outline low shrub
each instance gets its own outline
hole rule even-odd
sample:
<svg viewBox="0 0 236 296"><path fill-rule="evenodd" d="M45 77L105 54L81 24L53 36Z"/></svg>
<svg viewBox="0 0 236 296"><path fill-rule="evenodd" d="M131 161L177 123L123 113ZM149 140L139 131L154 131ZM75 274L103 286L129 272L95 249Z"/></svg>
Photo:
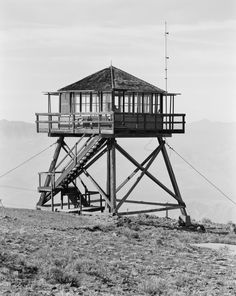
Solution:
<svg viewBox="0 0 236 296"><path fill-rule="evenodd" d="M151 296L160 295L166 295L168 290L168 285L166 281L160 278L155 277L151 277L151 278L144 281L140 286L141 291Z"/></svg>
<svg viewBox="0 0 236 296"><path fill-rule="evenodd" d="M202 218L201 222L204 224L212 224L212 221L208 218Z"/></svg>
<svg viewBox="0 0 236 296"><path fill-rule="evenodd" d="M71 286L78 287L80 286L82 281L81 276L81 274L80 274L70 266L66 266L66 268L65 269L59 268L55 266L51 266L53 267L50 267L46 274L47 279L50 283L55 284L59 283L60 284L70 284Z"/></svg>
<svg viewBox="0 0 236 296"><path fill-rule="evenodd" d="M136 231L129 228L124 228L120 233L127 237L129 239L139 239L139 233Z"/></svg>

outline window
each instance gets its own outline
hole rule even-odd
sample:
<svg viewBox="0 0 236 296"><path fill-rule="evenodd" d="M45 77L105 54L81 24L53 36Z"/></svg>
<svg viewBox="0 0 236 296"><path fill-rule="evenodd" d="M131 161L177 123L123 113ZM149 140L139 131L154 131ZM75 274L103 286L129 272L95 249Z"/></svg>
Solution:
<svg viewBox="0 0 236 296"><path fill-rule="evenodd" d="M143 100L143 112L146 113L151 113L150 110L151 99L151 95L147 94L145 94Z"/></svg>
<svg viewBox="0 0 236 296"><path fill-rule="evenodd" d="M90 112L90 93L82 93L82 99L81 97L82 101L81 112L87 113L85 112Z"/></svg>
<svg viewBox="0 0 236 296"><path fill-rule="evenodd" d="M102 111L105 112L110 112L112 109L112 100L111 93L103 93L102 102Z"/></svg>
<svg viewBox="0 0 236 296"><path fill-rule="evenodd" d="M124 98L124 112L128 113L132 112L132 95L130 94L126 94Z"/></svg>
<svg viewBox="0 0 236 296"><path fill-rule="evenodd" d="M99 112L99 97L98 93L93 93L92 96L92 112Z"/></svg>
<svg viewBox="0 0 236 296"><path fill-rule="evenodd" d="M136 95L135 93L134 100L134 112L137 113L141 113L142 111L142 107L141 109L142 105L142 94L138 93Z"/></svg>
<svg viewBox="0 0 236 296"><path fill-rule="evenodd" d="M81 107L80 104L80 93L74 93L74 112L77 113L81 112L80 107Z"/></svg>
<svg viewBox="0 0 236 296"><path fill-rule="evenodd" d="M154 113L156 114L161 112L160 96L159 94L154 94L153 97L153 113Z"/></svg>

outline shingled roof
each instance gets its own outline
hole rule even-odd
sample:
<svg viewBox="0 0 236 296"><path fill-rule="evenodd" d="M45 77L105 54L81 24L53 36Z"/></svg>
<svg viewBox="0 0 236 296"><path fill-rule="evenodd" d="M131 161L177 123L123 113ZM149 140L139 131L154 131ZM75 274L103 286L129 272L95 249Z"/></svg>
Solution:
<svg viewBox="0 0 236 296"><path fill-rule="evenodd" d="M113 66L101 70L74 83L64 87L58 91L83 91L87 90L92 91L110 91L114 89L117 90L125 90L137 92L147 92L164 93L164 90L161 89L132 75L128 73Z"/></svg>

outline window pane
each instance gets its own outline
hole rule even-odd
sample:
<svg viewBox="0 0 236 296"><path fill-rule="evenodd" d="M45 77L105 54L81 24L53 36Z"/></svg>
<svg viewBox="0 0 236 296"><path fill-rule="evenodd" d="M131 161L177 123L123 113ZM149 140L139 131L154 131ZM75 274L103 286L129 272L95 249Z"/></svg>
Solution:
<svg viewBox="0 0 236 296"><path fill-rule="evenodd" d="M125 106L124 104L124 112L127 112L125 113L130 112L130 95L125 95L124 102Z"/></svg>
<svg viewBox="0 0 236 296"><path fill-rule="evenodd" d="M79 113L80 111L80 94L79 93L75 93L74 96L74 107L75 113Z"/></svg>
<svg viewBox="0 0 236 296"><path fill-rule="evenodd" d="M82 96L82 112L90 112L90 94L88 93L83 93Z"/></svg>
<svg viewBox="0 0 236 296"><path fill-rule="evenodd" d="M92 112L99 112L99 98L98 93L97 95L96 93L92 95Z"/></svg>
<svg viewBox="0 0 236 296"><path fill-rule="evenodd" d="M103 93L103 110L104 112L108 112L112 110L111 101L111 93Z"/></svg>

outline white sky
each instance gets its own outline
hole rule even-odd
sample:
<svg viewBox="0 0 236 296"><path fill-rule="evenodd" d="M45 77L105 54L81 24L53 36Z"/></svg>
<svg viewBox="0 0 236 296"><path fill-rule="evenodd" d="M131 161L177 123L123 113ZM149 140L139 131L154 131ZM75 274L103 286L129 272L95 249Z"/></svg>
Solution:
<svg viewBox="0 0 236 296"><path fill-rule="evenodd" d="M231 0L93 0L6 0L0 0L0 119L31 121L35 120L34 112L47 112L47 101L41 92L56 90L110 65L111 59L113 65L164 89L164 22L167 21L170 33L168 42L169 52L169 91L182 92L176 103L178 112L187 114L187 121L189 122L205 118L218 121L236 121L235 99L236 95L236 58L235 54L236 46L236 0Z"/></svg>

